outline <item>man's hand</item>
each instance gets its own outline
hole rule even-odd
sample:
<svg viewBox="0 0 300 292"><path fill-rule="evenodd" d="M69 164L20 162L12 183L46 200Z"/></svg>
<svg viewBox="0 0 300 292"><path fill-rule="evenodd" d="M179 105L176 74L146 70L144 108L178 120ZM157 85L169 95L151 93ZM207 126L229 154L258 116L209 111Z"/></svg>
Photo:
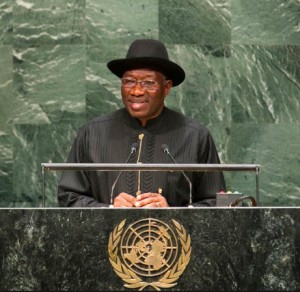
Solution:
<svg viewBox="0 0 300 292"><path fill-rule="evenodd" d="M165 197L158 193L145 193L141 194L136 197L135 206L135 207L154 208L165 207L169 207L169 206L165 198Z"/></svg>
<svg viewBox="0 0 300 292"><path fill-rule="evenodd" d="M128 208L135 207L136 198L129 194L122 192L116 198L115 196L114 203L114 207L126 207Z"/></svg>

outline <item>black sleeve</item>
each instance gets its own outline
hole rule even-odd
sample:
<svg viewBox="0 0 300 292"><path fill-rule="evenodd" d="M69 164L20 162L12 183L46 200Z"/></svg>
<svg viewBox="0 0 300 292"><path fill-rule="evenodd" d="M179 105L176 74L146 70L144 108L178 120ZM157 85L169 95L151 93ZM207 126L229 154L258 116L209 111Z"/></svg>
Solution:
<svg viewBox="0 0 300 292"><path fill-rule="evenodd" d="M193 203L194 206L216 206L216 193L221 191L221 190L225 191L226 189L224 177L223 172L217 171L211 171L207 172L198 172L194 174L194 178L193 180L195 183ZM198 163L203 164L220 164L220 160L215 144L211 135L208 131L205 136L201 140L198 155Z"/></svg>
<svg viewBox="0 0 300 292"><path fill-rule="evenodd" d="M106 207L109 205L101 203L95 199L92 195L91 186L88 173L87 171L79 171L63 171L60 180L58 187L58 203L60 207ZM88 145L85 132L83 127L78 133L73 143L72 147L70 151L67 159L67 163L89 163L88 152Z"/></svg>

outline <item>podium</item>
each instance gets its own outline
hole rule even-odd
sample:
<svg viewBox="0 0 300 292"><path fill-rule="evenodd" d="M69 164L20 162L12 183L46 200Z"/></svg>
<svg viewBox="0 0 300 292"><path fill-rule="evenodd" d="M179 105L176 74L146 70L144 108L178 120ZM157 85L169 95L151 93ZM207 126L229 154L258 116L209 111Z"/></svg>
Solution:
<svg viewBox="0 0 300 292"><path fill-rule="evenodd" d="M1 272L0 281L1 290L65 290L80 291L84 290L97 291L134 291L138 290L151 291L178 291L261 290L300 290L300 214L298 208L264 208L260 207L236 208L195 208L139 209L95 208L58 208L0 209ZM159 263L149 256L155 247ZM166 244L159 246L153 244L156 239ZM137 288L128 287L129 283L135 283ZM167 251L176 255L167 257ZM148 228L148 236L142 228ZM141 241L149 244L141 247Z"/></svg>

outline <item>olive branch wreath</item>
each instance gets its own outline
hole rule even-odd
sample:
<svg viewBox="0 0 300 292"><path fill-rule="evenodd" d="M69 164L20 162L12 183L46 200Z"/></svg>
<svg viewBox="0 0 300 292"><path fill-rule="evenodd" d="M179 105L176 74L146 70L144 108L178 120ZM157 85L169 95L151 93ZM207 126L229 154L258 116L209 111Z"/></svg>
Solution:
<svg viewBox="0 0 300 292"><path fill-rule="evenodd" d="M181 245L181 255L177 262L172 269L168 270L158 281L152 282L147 282L143 281L138 275L129 269L122 263L117 255L118 253L118 246L126 219L124 219L120 224L116 226L111 234L110 234L108 247L109 259L112 266L117 275L125 282L127 282L123 285L127 288L139 288L139 291L141 291L148 286L152 287L158 291L160 291L160 288L169 288L174 287L178 283L174 283L180 276L184 271L190 260L191 248L191 242L190 235L187 234L183 226L173 219L172 220L176 228L177 233L179 237Z"/></svg>

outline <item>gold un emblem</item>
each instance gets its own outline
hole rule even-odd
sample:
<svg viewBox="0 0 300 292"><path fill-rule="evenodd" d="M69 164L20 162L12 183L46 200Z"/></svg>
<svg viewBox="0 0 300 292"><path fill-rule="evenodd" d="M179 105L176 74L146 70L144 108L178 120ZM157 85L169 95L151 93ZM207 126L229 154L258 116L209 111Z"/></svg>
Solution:
<svg viewBox="0 0 300 292"><path fill-rule="evenodd" d="M191 250L191 240L183 226L173 219L172 220L173 225L169 225L159 220L151 218L147 218L135 222L131 224L126 228L126 219L116 226L109 236L108 251L110 262L116 274L125 282L124 287L142 290L147 287L152 287L158 291L162 288L170 288L175 286L178 279L184 271L190 260Z"/></svg>

